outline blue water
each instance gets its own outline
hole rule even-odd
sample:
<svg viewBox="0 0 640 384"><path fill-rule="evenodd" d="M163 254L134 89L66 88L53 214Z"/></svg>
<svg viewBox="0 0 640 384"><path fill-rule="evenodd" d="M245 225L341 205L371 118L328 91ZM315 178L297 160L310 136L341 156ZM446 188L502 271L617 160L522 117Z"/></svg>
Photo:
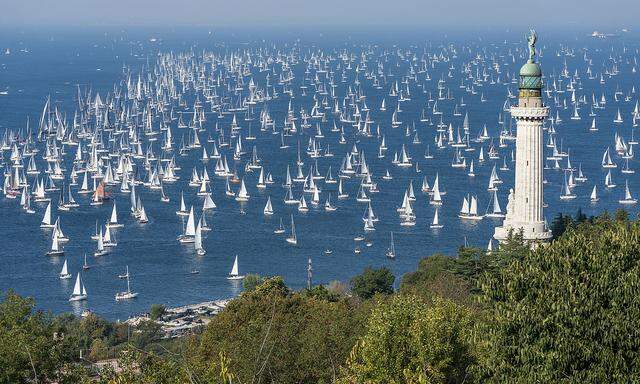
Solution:
<svg viewBox="0 0 640 384"><path fill-rule="evenodd" d="M422 85L435 94L438 79L444 79L455 100L437 101L445 122L459 128L467 111L473 137L486 124L491 136L499 135L498 116L506 98L507 84L476 85L476 96L459 87L464 66L496 76L491 65L499 64L503 83L506 73L514 74L524 61L525 42L521 33L488 33L480 39L477 35L384 36L373 33L346 37L307 33L301 40L292 31L276 36L201 31L85 31L13 32L0 36L0 50L11 49L11 55L0 55L0 91L7 90L9 95L0 95L0 130L24 128L28 115L34 130L48 94L72 120L77 86L90 87L103 97L123 80L123 64L138 72L148 63L153 67L158 52L210 51L224 53L264 50L272 55L278 51L296 55L293 108L311 111L313 91L302 97L299 86L305 76L306 60L312 53L334 56L347 51L356 58L345 82L339 82L343 70L336 70L337 60L330 62L336 73L336 93L341 100L348 86L354 87L355 67L362 52L369 52L369 69L384 61L387 84L376 90L361 72L361 86L374 123L387 136L387 158L377 159L378 138L354 137L350 124L344 124L348 145L338 145L339 134L330 132L333 116L323 126L323 147L328 143L336 156L317 159L323 176L330 164L335 177L345 154L356 143L365 156L381 192L371 195L373 208L379 219L375 231L366 235L372 246L359 245L363 252L356 256L354 237L363 233L362 215L367 205L354 201L359 183L352 179L344 185L351 197L348 201L336 199L336 185L323 185L322 203L328 190L338 211L330 213L312 207L306 215L283 203L284 190L281 186L287 165L295 166L296 141L299 137L303 152L316 124L303 135L286 138L291 149L279 150L280 136L260 132L257 119L251 125L257 140L244 142L248 154L237 164L240 174L254 144L266 170L272 172L276 183L263 192L255 188L258 171L245 176L251 200L242 207L224 193L224 179L213 178L213 198L218 207L206 220L213 229L204 238L205 257L195 256L192 245L184 246L175 241L182 229L182 219L175 214L182 189L187 202L201 208L202 200L188 184L193 165L202 170L201 150L193 150L188 157L176 156L182 180L164 187L172 202L160 203L158 192L137 188L151 222L141 226L128 213L130 195L114 192L124 227L115 231L118 244L107 257L90 258L91 269L82 273L90 300L72 305L67 301L75 281L57 278L65 258L49 258L50 232L38 228L46 204L33 204L37 214L27 215L16 201L0 197L0 290L10 289L36 298L39 308L56 312L91 310L111 319L122 319L147 310L153 302L172 306L234 296L241 292L241 284L226 279L235 255L239 255L241 272L283 276L290 287L300 288L306 285L308 257L312 258L314 284L348 280L368 266L387 266L398 276L414 269L420 258L438 252L452 255L466 241L471 245L486 247L498 220L486 218L479 222L462 222L457 216L464 195L476 193L483 212L491 196L486 188L493 161L480 165L477 161L479 147L467 155L476 159L476 178L467 177L467 171L450 167L455 150L449 147L436 151L433 142L436 127L420 122L419 114L428 101ZM588 181L574 189L579 198L568 202L559 200L563 171L546 170L545 215L549 223L557 212L574 213L580 206L587 215L619 209L625 178L636 197L640 192L639 177L620 173L623 162L615 156L619 167L612 172L618 187L610 191L603 189L604 171L599 164L605 147L614 145L615 131L628 140L631 134L631 112L639 95L633 94L629 102L613 100L616 88L628 95L634 85L639 91L638 73L632 73L640 41L633 35L598 41L579 33L567 34L540 35L541 61L547 84L561 72L566 62L570 75L577 69L581 79L575 95L606 95L607 107L597 111L598 132L587 132L591 122L588 105L581 108L582 121L571 120L570 92L558 95L569 107L558 109L563 122L556 126L558 145L569 148L574 168L580 163ZM68 212L54 212L71 241L64 247L71 273L79 271L84 253L92 253L96 244L90 239L96 220L104 223L111 213L111 203L91 207L86 196L74 194L82 207ZM406 138L404 128L391 129L390 120L396 101L388 95L391 84L408 74L408 57L416 56L416 71L424 52L450 58L429 67L430 81L410 82L412 100L403 103L400 118L407 125L414 121L422 144L412 144L413 135ZM444 228L436 232L428 228L435 211L419 188L425 174L431 184L437 172L446 193L440 215ZM416 227L401 227L395 211L410 180L414 180ZM288 226L290 213L294 213L299 243L293 247L272 232L281 217ZM499 148L501 156L507 156L510 171L498 171L504 183L498 192L503 209L514 178L510 154L515 144L509 141L509 148ZM421 173L391 165L393 154L404 142L412 157L420 162ZM129 265L133 289L141 294L136 300L116 303L113 295L126 287L117 277ZM289 97L280 93L280 98L269 102L270 114L280 129L285 118ZM211 133L216 122L228 132L232 117L208 114L205 126ZM397 259L390 260L385 257L390 231L394 231ZM600 85L599 74L615 64L620 73ZM266 218L262 213L267 196L271 196L276 215ZM597 182L601 200L595 205L588 201L593 184ZM592 68L598 79L587 79L584 53L592 60ZM462 116L451 115L462 95L467 105L461 108ZM253 80L263 87L266 74L253 70ZM625 121L622 125L612 123L618 107ZM422 155L428 144L435 158L427 161ZM172 128L176 147L182 133L174 124ZM380 180L387 167L395 178L391 181ZM67 166L70 170L74 149L66 151ZM382 98L387 101L387 112L378 111ZM635 216L639 210L636 205L624 207ZM551 100L546 100L554 117L557 109ZM245 137L248 124L238 115ZM215 159L206 164L212 177ZM304 172L313 161L305 157ZM45 162L39 157L38 168L44 170ZM637 160L631 160L631 168L638 168ZM327 248L334 250L330 256L322 252ZM208 135L199 135L203 144ZM481 92L488 101L480 102ZM300 196L299 185L293 195ZM514 94L516 85L508 84Z"/></svg>

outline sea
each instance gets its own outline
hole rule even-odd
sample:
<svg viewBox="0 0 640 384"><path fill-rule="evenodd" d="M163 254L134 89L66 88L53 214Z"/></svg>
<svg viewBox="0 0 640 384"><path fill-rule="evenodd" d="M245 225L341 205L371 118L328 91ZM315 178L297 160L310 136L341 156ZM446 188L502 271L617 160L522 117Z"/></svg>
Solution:
<svg viewBox="0 0 640 384"><path fill-rule="evenodd" d="M497 192L503 211L514 179L513 140L498 147L500 131L511 124L503 109L509 89L517 95L517 85L510 81L527 58L525 31L501 30L467 31L348 31L280 30L275 32L218 30L211 28L109 28L7 30L0 34L0 135L26 127L27 121L36 130L47 96L72 121L79 87L104 97L125 80L124 67L136 74L154 67L159 54L206 51L246 58L245 52L282 52L280 59L287 60L286 53L296 52L296 61L291 63L293 98L281 92L279 98L268 102L269 111L277 126L283 125L290 101L297 115L302 107L309 112L314 104L313 87L303 95L299 85L313 81L315 68L307 73L312 57L331 56L339 103L350 88L365 95L374 131L372 138L355 134L350 124L337 124L345 127L346 144L338 143L339 133L329 131L335 118L328 110L327 122L322 122L323 145L328 144L336 156L317 159L321 175L331 166L336 178L345 154L356 146L365 156L380 192L370 195L376 217L375 231L364 233L362 216L368 206L355 200L359 183L352 179L344 183L350 199L337 200L335 185L322 185L322 203L330 191L338 211L326 212L321 206L303 214L283 203L286 165L295 170L297 140L301 143L305 174L313 160L304 154L309 140L315 133L315 122L300 135L286 138L291 148L280 150L280 136L259 131L259 122L251 122L256 141L244 143L249 153L236 165L241 175L254 145L265 169L272 173L275 183L264 191L255 188L259 171L244 175L251 198L244 205L226 196L224 179L213 178L212 191L217 208L206 219L211 229L203 239L206 256L196 256L192 245L182 245L175 239L183 231L184 219L176 215L182 190L188 205L202 206L202 200L188 184L193 167L202 168L200 149L178 157L180 181L163 185L171 201L163 204L157 192L139 188L150 223L141 226L129 213L129 195L115 190L114 195L124 227L114 231L118 244L106 257L94 258L95 243L91 238L97 221L104 223L110 216L112 203L91 207L88 196L74 195L81 206L68 212L55 211L69 240L63 257L47 257L52 233L39 227L46 204L34 203L35 214L26 214L17 200L0 197L0 289L34 297L38 308L52 313L92 311L111 320L123 320L147 311L153 303L175 306L233 297L241 293L242 283L226 279L237 254L241 274L280 275L293 290L306 287L310 259L313 285L349 280L367 267L387 267L396 275L396 288L403 274L415 270L420 259L438 253L453 256L462 245L486 248L499 219L461 220L458 215L464 196L477 195L483 213L493 197L486 189L493 164L503 167L503 156L509 169L497 171L503 181ZM620 173L625 161L615 153L615 134L631 141L633 128L632 112L639 98L638 63L640 35L623 31L605 38L592 38L589 31L538 31L538 57L545 75L545 87L557 86L545 101L562 121L553 124L557 149L569 153L573 168L580 166L588 180L574 187L575 200L560 200L565 174L561 169L545 169L545 216L549 224L557 213L573 214L580 208L587 216L624 208L635 218L638 205L620 205L626 179L634 198L640 194L640 177ZM477 163L480 145L488 156L489 142L471 144L477 151L464 153L468 160L475 159L475 177L468 177L467 170L450 167L456 150L448 146L437 150L434 139L440 116L431 116L434 125L419 121L423 109L430 115L429 95L436 99L439 81L451 97L437 102L444 122L458 131L467 113L472 140L486 126L502 159ZM420 188L424 176L432 183L438 173L444 202L439 212L443 229L429 229L435 209ZM411 181L415 191L416 226L402 227L396 211ZM388 94L396 80L402 90L409 76L410 100L401 102L400 127L391 128L391 116L398 103ZM78 303L67 301L86 252L91 268L81 272L89 299ZM607 170L601 167L602 154L608 146L618 167L611 172L618 187L605 190L603 183ZM294 247L273 232L282 218L287 229L293 213L299 243ZM132 289L140 294L133 300L116 302L114 294L127 288L125 281L117 277L129 267ZM402 170L390 161L404 143L414 161L414 167ZM215 124L229 128L233 115L208 114L204 127L212 132ZM580 120L572 120L572 92L565 88L574 77L575 99L586 98L580 106ZM606 106L595 111L598 132L590 132L592 96L599 101L604 94ZM377 89L365 75L382 64L385 83ZM375 131L378 124L389 148L385 158L377 158L380 140ZM264 87L266 74L255 69L246 78ZM62 280L57 277L66 258L73 279ZM262 211L269 195L276 213L268 218ZM385 257L393 231L396 259ZM420 143L413 143L415 134L406 135L406 127L414 124ZM596 184L600 200L591 204L589 195ZM425 57L429 57L428 74L418 73ZM181 134L175 124L172 128L177 146ZM3 151L3 165L6 169L10 151ZM619 109L624 123L612 122ZM629 160L630 169L638 168L638 159ZM394 180L381 179L388 168ZM347 70L343 57L351 57L351 68ZM246 136L247 122L237 115ZM428 145L434 159L423 157ZM211 175L216 161L206 163ZM378 110L384 98L388 110ZM354 242L356 236L365 236L366 241ZM39 169L46 167L39 153ZM545 146L545 158L552 150ZM366 69L360 59L366 56Z"/></svg>

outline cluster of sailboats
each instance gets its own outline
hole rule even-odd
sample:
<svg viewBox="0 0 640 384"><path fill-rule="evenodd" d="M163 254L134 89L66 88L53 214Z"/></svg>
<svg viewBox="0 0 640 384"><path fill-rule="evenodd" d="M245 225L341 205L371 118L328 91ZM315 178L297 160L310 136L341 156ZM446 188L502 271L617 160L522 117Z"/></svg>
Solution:
<svg viewBox="0 0 640 384"><path fill-rule="evenodd" d="M307 222L316 214L330 215L354 204L364 211L353 240L371 238L378 227L398 226L401 231L433 230L435 236L454 215L447 214L448 204L443 182L461 198L458 219L470 223L505 217L499 199L513 178L515 127L509 113L518 79L512 65L527 54L519 47L462 58L451 48L398 49L391 51L365 44L352 53L344 50L303 50L283 46L225 52L213 50L159 53L156 62L137 70L124 66L124 77L108 90L77 87L74 112L65 112L57 101L47 97L39 122L5 130L0 142L4 175L3 191L5 198L18 200L23 213L32 214L44 209L41 226L51 237L49 257L65 256L64 245L70 240L63 231L61 218L88 215L86 206L111 213L89 235L94 242L93 257L108 256L118 245L118 231L132 231L155 220L175 223L176 240L196 256L207 256L207 233L214 230L216 211L232 209L234 213L273 217L278 226L269 229L291 247L301 245L295 221ZM601 135L609 128L614 142L604 150L601 165L606 191L616 188L614 177L634 174L634 131L640 116L635 86L612 91L605 86L616 81L621 66L636 71L635 59L623 61L621 52L595 64L595 53L585 49L573 72L566 59L557 72L549 68L543 95L553 112L545 128L545 176L562 175L559 202L580 198L579 190L597 170L584 166L589 159L574 168L570 151L557 129L566 123L583 130L570 138L577 141L580 135ZM466 108L496 104L499 110L496 122ZM88 298L80 271L70 301ZM619 204L636 204L627 179ZM176 201L176 216L164 217L158 206ZM131 290L127 266L127 290L116 294L117 301L137 297ZM564 46L556 49L557 57L572 58L578 53ZM228 279L241 279L236 256ZM386 257L397 257L392 230ZM596 182L588 200L593 203L600 201ZM59 278L72 278L66 259ZM603 121L608 110L616 110L610 124ZM125 219L122 213L127 204L132 219ZM430 216L421 224L418 214L425 212ZM488 97L499 93L506 97L496 100ZM256 229L243 229L243 237ZM588 112L591 121L581 125Z"/></svg>

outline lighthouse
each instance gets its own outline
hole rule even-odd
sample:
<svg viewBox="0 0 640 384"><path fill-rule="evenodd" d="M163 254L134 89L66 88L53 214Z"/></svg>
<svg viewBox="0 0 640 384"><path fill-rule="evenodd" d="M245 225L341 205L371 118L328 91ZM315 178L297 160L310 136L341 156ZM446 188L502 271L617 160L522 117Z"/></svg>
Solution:
<svg viewBox="0 0 640 384"><path fill-rule="evenodd" d="M522 231L523 239L534 244L550 240L553 234L546 228L543 213L543 124L549 113L549 108L544 105L542 98L542 72L539 65L535 60L535 45L537 38L536 32L532 31L528 39L529 59L520 69L518 105L510 108L511 115L516 121L517 127L515 181L514 188L510 190L507 206L507 213L502 225L496 228L494 236L497 240L502 241L506 240L511 232L515 233Z"/></svg>

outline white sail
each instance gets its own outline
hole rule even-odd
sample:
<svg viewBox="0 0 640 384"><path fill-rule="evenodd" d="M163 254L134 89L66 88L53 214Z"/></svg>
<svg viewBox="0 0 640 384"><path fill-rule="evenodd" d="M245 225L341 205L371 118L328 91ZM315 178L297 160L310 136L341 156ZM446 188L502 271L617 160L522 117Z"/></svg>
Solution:
<svg viewBox="0 0 640 384"><path fill-rule="evenodd" d="M199 255L203 255L205 252L202 243L202 229L201 220L200 220L195 231L194 244L195 249L196 251Z"/></svg>
<svg viewBox="0 0 640 384"><path fill-rule="evenodd" d="M227 278L227 279L232 280L240 280L244 278L244 276L239 274L238 260L238 256L236 254L234 261L234 263L230 272Z"/></svg>
<svg viewBox="0 0 640 384"><path fill-rule="evenodd" d="M230 273L231 276L237 276L238 274L238 257L236 254L233 266Z"/></svg>
<svg viewBox="0 0 640 384"><path fill-rule="evenodd" d="M190 209L189 215L186 226L184 235L187 236L195 236L195 220L194 216L193 205Z"/></svg>
<svg viewBox="0 0 640 384"><path fill-rule="evenodd" d="M51 206L51 202L49 202L45 211L45 213L42 220L41 227L52 227L52 221Z"/></svg>
<svg viewBox="0 0 640 384"><path fill-rule="evenodd" d="M82 284L80 274L79 272L77 275L76 281L74 286L73 295L81 295L82 293Z"/></svg>
<svg viewBox="0 0 640 384"><path fill-rule="evenodd" d="M113 207L110 220L110 224L116 224L118 223L117 216L117 210L115 200L114 201Z"/></svg>
<svg viewBox="0 0 640 384"><path fill-rule="evenodd" d="M270 196L269 196L266 204L264 208L263 213L266 215L272 215L273 213L273 209L271 201Z"/></svg>
<svg viewBox="0 0 640 384"><path fill-rule="evenodd" d="M597 196L597 187L598 186L594 185L590 196L590 200L593 202L595 202L599 200Z"/></svg>
<svg viewBox="0 0 640 384"><path fill-rule="evenodd" d="M59 274L60 279L66 279L71 277L71 276L68 272L68 266L66 258L65 260L61 271Z"/></svg>

